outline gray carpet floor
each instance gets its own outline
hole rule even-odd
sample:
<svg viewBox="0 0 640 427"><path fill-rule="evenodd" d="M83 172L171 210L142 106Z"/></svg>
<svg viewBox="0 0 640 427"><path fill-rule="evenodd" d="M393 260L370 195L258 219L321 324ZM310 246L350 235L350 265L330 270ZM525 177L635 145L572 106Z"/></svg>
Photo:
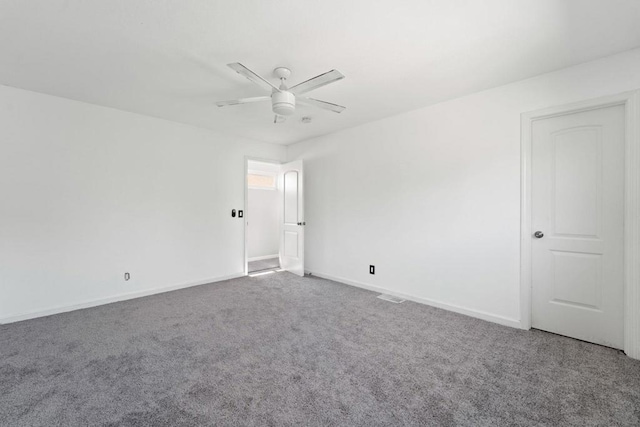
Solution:
<svg viewBox="0 0 640 427"><path fill-rule="evenodd" d="M279 258L272 258L268 259L248 262L248 272L254 272L273 269L278 269L280 266L279 262Z"/></svg>
<svg viewBox="0 0 640 427"><path fill-rule="evenodd" d="M375 293L313 277L302 278L283 272L251 278L246 277L38 319L0 326L0 423L4 426L198 426L202 425L271 426L287 425L342 426L411 425L418 426L471 426L554 425L598 426L640 425L640 363L615 350L543 332L517 330L411 302L396 304L377 299Z"/></svg>

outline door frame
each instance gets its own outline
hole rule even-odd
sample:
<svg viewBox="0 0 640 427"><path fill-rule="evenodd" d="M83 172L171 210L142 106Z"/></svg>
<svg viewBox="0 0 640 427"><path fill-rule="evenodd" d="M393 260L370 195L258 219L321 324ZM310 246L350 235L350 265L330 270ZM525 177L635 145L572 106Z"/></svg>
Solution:
<svg viewBox="0 0 640 427"><path fill-rule="evenodd" d="M281 165L282 164L281 160L262 158L250 156L245 156L244 159L244 214L243 222L244 242L244 249L243 253L244 261L244 266L243 275L246 276L249 274L248 269L248 236L249 234L247 220L248 222L249 214L248 199L249 195L248 180L247 178L249 169L248 162L252 161L277 165Z"/></svg>
<svg viewBox="0 0 640 427"><path fill-rule="evenodd" d="M640 173L640 89L581 102L524 113L521 116L521 248L520 293L521 329L531 329L532 297L532 266L531 185L532 127L534 121L569 114L620 105L625 107L625 164L624 229L624 352L631 357L640 360L640 262Z"/></svg>

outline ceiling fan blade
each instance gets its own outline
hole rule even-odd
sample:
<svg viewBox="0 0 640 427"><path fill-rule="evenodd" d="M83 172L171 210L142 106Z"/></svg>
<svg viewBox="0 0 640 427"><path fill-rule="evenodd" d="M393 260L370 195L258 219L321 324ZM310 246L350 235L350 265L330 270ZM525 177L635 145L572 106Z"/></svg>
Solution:
<svg viewBox="0 0 640 427"><path fill-rule="evenodd" d="M317 76L290 88L289 91L297 95L305 93L342 79L345 77L343 74L336 70L333 70Z"/></svg>
<svg viewBox="0 0 640 427"><path fill-rule="evenodd" d="M281 92L278 88L268 81L263 78L240 63L229 63L228 66L235 71L248 79L262 88L270 92L274 91Z"/></svg>
<svg viewBox="0 0 640 427"><path fill-rule="evenodd" d="M339 105L323 101L317 100L316 99L297 96L296 100L303 104L307 104L313 106L338 113L340 113L346 109L346 107Z"/></svg>
<svg viewBox="0 0 640 427"><path fill-rule="evenodd" d="M272 98L269 96L261 96L260 97L256 97L237 99L238 100L221 101L215 103L219 107L235 105L265 101L269 100Z"/></svg>

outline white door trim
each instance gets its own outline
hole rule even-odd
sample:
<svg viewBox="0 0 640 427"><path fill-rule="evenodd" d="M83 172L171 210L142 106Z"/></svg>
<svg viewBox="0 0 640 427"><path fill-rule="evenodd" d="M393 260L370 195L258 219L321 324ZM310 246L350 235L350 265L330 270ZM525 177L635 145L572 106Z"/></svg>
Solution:
<svg viewBox="0 0 640 427"><path fill-rule="evenodd" d="M532 152L531 139L532 124L536 120L622 104L625 108L625 192L624 245L624 297L625 301L624 312L624 352L631 357L640 360L640 144L640 90L637 90L587 101L525 113L521 115L521 273L520 281L521 325L523 329L531 329L532 280L531 247L532 241L531 214L531 156Z"/></svg>

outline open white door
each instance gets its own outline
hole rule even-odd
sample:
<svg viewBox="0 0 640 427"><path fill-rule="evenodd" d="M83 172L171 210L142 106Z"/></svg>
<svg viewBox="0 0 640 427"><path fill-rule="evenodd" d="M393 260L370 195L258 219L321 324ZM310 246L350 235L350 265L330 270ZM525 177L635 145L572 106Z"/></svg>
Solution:
<svg viewBox="0 0 640 427"><path fill-rule="evenodd" d="M279 255L281 268L285 270L300 276L304 276L304 229L303 192L303 165L302 160L292 162L282 165L279 178L280 187L282 194L282 202Z"/></svg>

